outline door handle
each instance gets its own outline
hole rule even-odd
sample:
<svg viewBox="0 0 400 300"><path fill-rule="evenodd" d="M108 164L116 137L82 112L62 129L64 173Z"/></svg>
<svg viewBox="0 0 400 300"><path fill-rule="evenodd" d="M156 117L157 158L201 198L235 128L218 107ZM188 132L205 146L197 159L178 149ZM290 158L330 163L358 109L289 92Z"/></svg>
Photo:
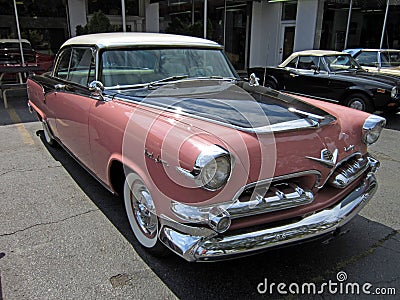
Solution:
<svg viewBox="0 0 400 300"><path fill-rule="evenodd" d="M56 91L64 90L66 86L65 84L56 84L54 87Z"/></svg>
<svg viewBox="0 0 400 300"><path fill-rule="evenodd" d="M290 73L291 78L292 77L295 77L300 76L298 74Z"/></svg>

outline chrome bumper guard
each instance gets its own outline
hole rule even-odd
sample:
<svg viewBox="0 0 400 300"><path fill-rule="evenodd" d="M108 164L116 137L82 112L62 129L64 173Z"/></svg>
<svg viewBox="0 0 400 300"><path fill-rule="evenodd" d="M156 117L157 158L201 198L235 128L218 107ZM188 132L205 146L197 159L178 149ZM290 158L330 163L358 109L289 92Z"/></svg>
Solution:
<svg viewBox="0 0 400 300"><path fill-rule="evenodd" d="M164 216L160 217L161 228L159 232L159 238L165 245L188 261L214 261L227 259L237 256L242 256L265 249L314 238L330 233L343 226L355 216L373 196L377 189L377 182L374 175L371 171L362 182L349 194L339 203L332 208L323 210L315 213L297 222L286 225L240 234L218 234L214 231L208 228L190 226L178 223Z"/></svg>

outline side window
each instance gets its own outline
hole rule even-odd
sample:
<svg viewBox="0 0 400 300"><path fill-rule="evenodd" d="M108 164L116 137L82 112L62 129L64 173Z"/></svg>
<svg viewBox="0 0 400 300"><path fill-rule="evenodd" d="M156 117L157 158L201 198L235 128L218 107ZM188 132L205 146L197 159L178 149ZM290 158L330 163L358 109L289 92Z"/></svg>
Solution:
<svg viewBox="0 0 400 300"><path fill-rule="evenodd" d="M293 59L285 66L291 68L296 68L297 59L298 59L297 57Z"/></svg>
<svg viewBox="0 0 400 300"><path fill-rule="evenodd" d="M64 79L66 80L68 77L68 73L71 57L71 49L67 49L61 53L59 62L55 71L55 76L59 78Z"/></svg>
<svg viewBox="0 0 400 300"><path fill-rule="evenodd" d="M72 52L71 60L68 79L69 81L80 84L86 86L89 80L90 75L92 69L94 65L94 61L91 48L74 48Z"/></svg>
<svg viewBox="0 0 400 300"><path fill-rule="evenodd" d="M377 52L361 52L356 58L357 61L360 65L365 66L376 67L378 64L377 56Z"/></svg>
<svg viewBox="0 0 400 300"><path fill-rule="evenodd" d="M298 69L311 70L311 66L313 65L317 65L319 63L315 64L313 58L317 59L319 59L311 56L300 56L299 59L297 67Z"/></svg>

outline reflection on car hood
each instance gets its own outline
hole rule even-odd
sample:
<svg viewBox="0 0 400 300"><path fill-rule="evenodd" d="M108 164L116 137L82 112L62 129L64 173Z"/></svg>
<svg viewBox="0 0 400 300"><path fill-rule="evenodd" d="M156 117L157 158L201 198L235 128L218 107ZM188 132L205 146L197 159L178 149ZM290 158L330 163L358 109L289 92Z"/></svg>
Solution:
<svg viewBox="0 0 400 300"><path fill-rule="evenodd" d="M246 129L267 127L271 125L277 126L282 123L291 124L295 127L301 122L303 127L314 125L307 113L320 120L330 121L334 118L324 111L309 104L279 93L266 94L251 88L246 84L242 83L237 85L229 81L208 79L206 80L184 80L159 87L155 89L145 88L124 90L120 90L114 97L122 100L140 102L146 105L156 106L157 108L170 110L174 112L186 114L216 121ZM264 91L269 91L265 88L260 87ZM297 111L289 110L294 107ZM309 125L304 126L304 122Z"/></svg>
<svg viewBox="0 0 400 300"><path fill-rule="evenodd" d="M400 80L399 77L391 76L386 74L382 74L371 72L363 71L357 70L359 71L346 71L336 72L335 74L336 76L351 77L355 79L368 80L372 80L379 83L384 84L391 85L389 86L399 85Z"/></svg>

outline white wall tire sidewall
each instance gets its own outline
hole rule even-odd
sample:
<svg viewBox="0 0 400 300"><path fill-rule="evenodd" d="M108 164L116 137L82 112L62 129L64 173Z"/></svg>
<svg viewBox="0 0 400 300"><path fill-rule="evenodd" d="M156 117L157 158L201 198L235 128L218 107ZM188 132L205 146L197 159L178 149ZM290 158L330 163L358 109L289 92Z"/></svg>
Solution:
<svg viewBox="0 0 400 300"><path fill-rule="evenodd" d="M158 232L157 233L154 238L150 238L145 235L139 227L132 207L131 200L131 194L130 189L133 183L137 180L141 181L143 184L143 181L137 174L133 173L129 173L126 177L124 185L124 202L126 211L131 228L136 238L140 244L147 248L151 248L155 246L157 242L158 238ZM157 230L158 231L158 227Z"/></svg>

